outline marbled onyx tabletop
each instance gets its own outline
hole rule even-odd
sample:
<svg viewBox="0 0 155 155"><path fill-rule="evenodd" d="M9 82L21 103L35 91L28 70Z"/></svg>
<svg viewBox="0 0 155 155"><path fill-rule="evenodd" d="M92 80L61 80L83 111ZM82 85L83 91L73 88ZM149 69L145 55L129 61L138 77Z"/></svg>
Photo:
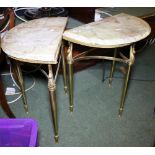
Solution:
<svg viewBox="0 0 155 155"><path fill-rule="evenodd" d="M16 26L12 29L6 33L6 35L2 38L1 43L2 48L3 50L8 56L20 61L33 63L52 64L56 64L59 52L60 44L61 46L62 35L65 28L67 22L67 18L65 17L46 17L44 18L36 19L31 21L20 24Z"/></svg>
<svg viewBox="0 0 155 155"><path fill-rule="evenodd" d="M83 45L92 47L107 48L112 48L124 46L138 41L141 40L150 34L151 30L151 29L147 22L137 17L129 15L124 13L120 13L120 14L113 16L108 17L96 22L94 22L87 24L68 30L65 31L62 38L71 42Z"/></svg>

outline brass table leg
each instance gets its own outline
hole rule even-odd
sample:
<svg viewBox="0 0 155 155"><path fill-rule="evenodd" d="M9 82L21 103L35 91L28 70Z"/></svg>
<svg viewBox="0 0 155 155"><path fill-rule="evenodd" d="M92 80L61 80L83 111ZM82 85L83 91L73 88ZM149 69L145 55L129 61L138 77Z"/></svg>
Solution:
<svg viewBox="0 0 155 155"><path fill-rule="evenodd" d="M135 54L134 46L132 44L130 47L130 62L129 62L127 71L126 76L124 82L124 84L122 92L120 105L119 112L119 116L121 116L123 112L124 108L125 100L127 92L128 85L130 73L131 71L131 67L133 64L135 60L134 54Z"/></svg>
<svg viewBox="0 0 155 155"><path fill-rule="evenodd" d="M20 65L17 61L13 60L11 60L12 67L16 78L17 78L16 81L17 79L17 83L19 86L20 90L22 94L22 98L24 106L24 108L27 114L28 112L28 106L26 96L24 84L23 78L21 70Z"/></svg>
<svg viewBox="0 0 155 155"><path fill-rule="evenodd" d="M130 66L129 64L127 72L124 82L124 84L122 94L121 99L119 111L119 116L121 116L123 112L125 100L127 91L128 84L129 78L131 68L131 64Z"/></svg>
<svg viewBox="0 0 155 155"><path fill-rule="evenodd" d="M58 131L58 124L57 115L57 111L56 96L56 86L53 76L52 66L50 65L48 65L49 74L48 81L48 86L50 98L51 107L52 115L54 130L54 138L56 143L58 143L59 138Z"/></svg>
<svg viewBox="0 0 155 155"><path fill-rule="evenodd" d="M11 59L10 60L11 65L10 63L11 67L10 65L11 69L12 75L15 81L18 86L20 85L18 78L17 74L18 76L17 71L15 65L15 60ZM20 88L19 87L19 89L20 89Z"/></svg>
<svg viewBox="0 0 155 155"><path fill-rule="evenodd" d="M64 45L62 41L61 49L62 63L62 68L63 76L64 86L64 90L67 95L67 91L68 89L67 84L66 71L66 63L64 53Z"/></svg>
<svg viewBox="0 0 155 155"><path fill-rule="evenodd" d="M109 86L111 86L112 82L113 75L115 68L116 61L114 60L113 59L111 69L109 77ZM114 58L116 58L117 54L117 48L115 48L114 53Z"/></svg>
<svg viewBox="0 0 155 155"><path fill-rule="evenodd" d="M67 53L68 54L67 57L68 65L69 79L69 101L70 107L69 105L70 112L73 112L73 106L74 108L73 101L73 62L72 55L73 45L74 44L70 43Z"/></svg>

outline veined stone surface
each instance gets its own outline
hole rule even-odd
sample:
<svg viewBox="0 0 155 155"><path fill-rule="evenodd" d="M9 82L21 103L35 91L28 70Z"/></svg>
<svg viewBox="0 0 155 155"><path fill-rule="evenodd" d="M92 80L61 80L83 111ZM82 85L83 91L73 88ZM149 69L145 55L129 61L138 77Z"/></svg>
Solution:
<svg viewBox="0 0 155 155"><path fill-rule="evenodd" d="M123 13L117 15L105 18L99 21L87 24L68 30L65 31L62 38L71 42L83 45L92 47L107 48L111 48L124 46L138 41L141 40L149 35L151 31L151 29L148 23L141 19L137 17L133 16Z"/></svg>
<svg viewBox="0 0 155 155"><path fill-rule="evenodd" d="M62 35L65 28L67 22L67 18L65 17L45 17L47 18L42 18L23 23L16 26L12 29L6 33L6 35L2 38L1 45L3 50L8 56L21 61L33 63L54 64L56 65L59 52L60 44L61 46Z"/></svg>

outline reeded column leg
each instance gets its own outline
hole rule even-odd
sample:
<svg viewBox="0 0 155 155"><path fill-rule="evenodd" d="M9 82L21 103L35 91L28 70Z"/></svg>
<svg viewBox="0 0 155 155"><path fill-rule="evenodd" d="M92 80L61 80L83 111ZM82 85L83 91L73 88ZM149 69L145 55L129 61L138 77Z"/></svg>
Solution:
<svg viewBox="0 0 155 155"><path fill-rule="evenodd" d="M58 143L59 138L58 131L58 126L57 111L56 96L56 86L53 76L52 66L50 65L48 65L49 74L48 81L48 86L50 98L51 109L52 113L53 124L54 130L54 138L56 143Z"/></svg>
<svg viewBox="0 0 155 155"><path fill-rule="evenodd" d="M69 105L70 112L73 112L73 106L74 108L73 99L73 60L72 55L73 45L71 42L70 44L67 52L68 56L67 54L68 67L69 81L69 101L70 107Z"/></svg>
<svg viewBox="0 0 155 155"><path fill-rule="evenodd" d="M129 79L130 74L131 70L131 66L132 66L135 60L134 54L135 54L134 46L132 44L130 47L130 62L129 62L127 71L126 76L124 82L123 88L122 92L120 105L119 112L119 116L121 116L123 112L124 108L125 100L127 92Z"/></svg>
<svg viewBox="0 0 155 155"><path fill-rule="evenodd" d="M11 68L12 76L14 79L14 81L18 87L20 84L19 83L18 75L17 77L18 74L14 63L15 63L14 60L10 59L9 58L11 65L10 63L11 67L10 65ZM17 88L21 89L20 88L20 87Z"/></svg>
<svg viewBox="0 0 155 155"><path fill-rule="evenodd" d="M74 106L73 101L73 64L68 64L69 70L69 93L70 107L69 108L72 113L73 111Z"/></svg>
<svg viewBox="0 0 155 155"><path fill-rule="evenodd" d="M112 82L113 75L115 68L116 61L114 60L113 59L111 69L109 77L109 86L111 86ZM115 48L114 52L114 56L112 57L116 58L117 54L117 49Z"/></svg>
<svg viewBox="0 0 155 155"><path fill-rule="evenodd" d="M64 52L64 45L62 41L61 49L62 63L62 68L63 76L64 86L64 90L66 94L68 89L67 84L66 71L66 64Z"/></svg>
<svg viewBox="0 0 155 155"><path fill-rule="evenodd" d="M14 72L15 75L16 73L16 79L17 77L16 81L17 79L17 83L19 86L20 90L22 94L22 98L24 106L24 108L27 114L28 112L28 107L26 95L25 90L23 78L21 70L20 65L17 61L13 60L11 60L11 64Z"/></svg>

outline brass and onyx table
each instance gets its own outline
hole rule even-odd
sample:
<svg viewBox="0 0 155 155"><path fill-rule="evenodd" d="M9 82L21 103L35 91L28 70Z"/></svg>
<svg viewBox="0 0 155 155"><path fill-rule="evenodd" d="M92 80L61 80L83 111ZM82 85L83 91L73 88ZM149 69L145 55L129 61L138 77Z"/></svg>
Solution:
<svg viewBox="0 0 155 155"><path fill-rule="evenodd" d="M42 18L23 23L16 26L7 32L7 34L2 38L2 42L1 45L3 50L7 55L10 59L13 70L14 76L20 88L22 95L24 106L25 111L28 112L28 106L25 92L24 83L20 66L20 62L32 63L39 64L46 64L48 67L48 72L47 76L48 80L48 87L50 99L52 115L53 120L54 134L55 142L58 142L58 136L59 138L58 131L57 113L56 94L56 79L54 76L53 70L53 66L54 64L58 64L58 60L62 57L63 75L64 75L66 74L64 57L63 52L63 44L61 47L62 35L64 30L67 22L67 18L65 17L45 17L47 18ZM64 80L65 90L67 89L66 79L65 76L64 76ZM61 53L60 51L61 48Z"/></svg>
<svg viewBox="0 0 155 155"><path fill-rule="evenodd" d="M122 113L124 108L125 99L127 91L130 72L131 71L131 67L133 64L135 60L135 43L143 39L149 35L151 31L151 29L149 25L143 20L137 17L129 15L124 13L120 13L120 14L102 19L102 20L83 25L76 28L71 29L64 32L63 37L64 40L68 41L69 45L68 51L67 52L67 56L69 76L69 91L70 107L70 111L73 111L74 100L73 97L73 82L73 64L75 61L93 59L100 59L111 60L112 62L112 66L109 78L109 85L110 83L111 85L116 61L124 63L128 65L126 76L124 80L124 84L122 92L121 100L119 110L119 117ZM97 48L114 48L114 56L112 56L94 55L96 50L92 50ZM92 47L92 49L84 52L82 52L74 57L72 55L73 48L73 44L77 44L85 46ZM121 54L118 50L119 47L130 46L129 56L128 58L123 51ZM93 56L88 54L94 51ZM118 56L119 53L119 58Z"/></svg>

